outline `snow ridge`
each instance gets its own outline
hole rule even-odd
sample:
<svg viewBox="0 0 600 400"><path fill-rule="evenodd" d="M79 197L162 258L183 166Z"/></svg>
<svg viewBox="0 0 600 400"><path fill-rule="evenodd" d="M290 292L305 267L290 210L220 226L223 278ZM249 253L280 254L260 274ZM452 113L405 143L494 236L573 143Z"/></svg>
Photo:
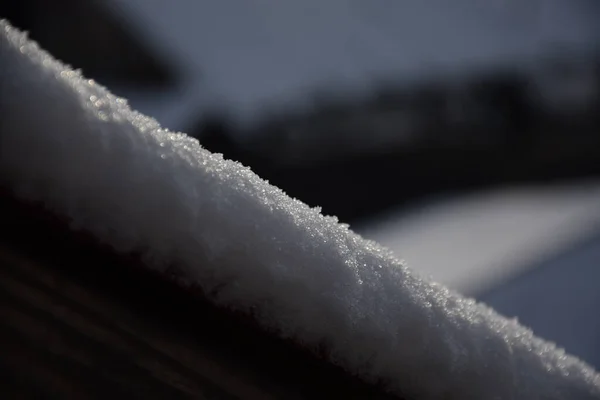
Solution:
<svg viewBox="0 0 600 400"><path fill-rule="evenodd" d="M255 315L263 326L314 350L325 345L329 360L369 381L384 383L389 391L421 399L454 398L471 399L600 399L600 377L591 367L538 338L515 321L505 319L483 305L416 277L409 269L378 244L364 240L334 218L289 197L241 165L204 150L195 139L161 128L154 120L129 109L126 102L56 60L3 20L0 27L0 184L9 187L25 199L43 202L51 210L71 219L73 229L84 229L122 253L141 252L148 266L162 272L172 264L182 269L182 284L197 284L215 304Z"/></svg>

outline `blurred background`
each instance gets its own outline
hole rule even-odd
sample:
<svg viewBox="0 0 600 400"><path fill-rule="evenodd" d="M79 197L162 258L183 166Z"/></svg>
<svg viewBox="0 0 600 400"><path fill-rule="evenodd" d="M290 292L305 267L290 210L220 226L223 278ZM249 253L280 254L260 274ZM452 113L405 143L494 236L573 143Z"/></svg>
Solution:
<svg viewBox="0 0 600 400"><path fill-rule="evenodd" d="M354 230L389 247L420 274L483 301L510 317L515 317L541 335L600 369L600 180L600 3L596 0L454 0L361 1L357 0L302 1L280 0L60 0L0 1L0 15L27 32L51 53L127 99L133 107L158 119L164 126L196 136L204 147L239 161L291 195L351 225Z"/></svg>

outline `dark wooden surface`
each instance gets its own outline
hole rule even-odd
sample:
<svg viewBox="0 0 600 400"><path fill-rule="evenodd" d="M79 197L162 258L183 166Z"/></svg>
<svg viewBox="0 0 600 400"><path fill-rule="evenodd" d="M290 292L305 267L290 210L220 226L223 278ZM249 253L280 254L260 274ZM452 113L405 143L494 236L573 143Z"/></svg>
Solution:
<svg viewBox="0 0 600 400"><path fill-rule="evenodd" d="M62 223L35 207L25 206L4 195L0 199L0 391L1 398L60 398L83 399L129 398L160 399L194 398L207 399L275 399L360 398L379 399L392 398L377 387L366 384L294 345L277 339L258 329L250 320L215 308L201 298L144 269L132 258L121 257L95 243L83 234L72 234Z"/></svg>

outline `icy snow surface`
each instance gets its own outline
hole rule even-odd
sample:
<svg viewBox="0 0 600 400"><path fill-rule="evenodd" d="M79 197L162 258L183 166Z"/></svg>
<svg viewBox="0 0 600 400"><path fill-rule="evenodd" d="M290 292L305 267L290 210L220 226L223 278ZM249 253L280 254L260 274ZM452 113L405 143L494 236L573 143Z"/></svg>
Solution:
<svg viewBox="0 0 600 400"><path fill-rule="evenodd" d="M335 219L292 199L239 164L203 150L195 139L163 129L153 120L129 109L128 104L54 59L5 22L0 25L0 184L10 186L23 198L44 202L48 208L70 218L74 229L86 229L121 252L142 252L149 266L163 271L168 264L180 266L188 282L196 282L218 305L256 314L263 326L310 348L326 345L329 360L367 380L384 382L391 391L421 399L447 398L468 399L600 399L600 377L590 367L540 339L514 321L504 319L490 309L416 277L385 249L356 235Z"/></svg>

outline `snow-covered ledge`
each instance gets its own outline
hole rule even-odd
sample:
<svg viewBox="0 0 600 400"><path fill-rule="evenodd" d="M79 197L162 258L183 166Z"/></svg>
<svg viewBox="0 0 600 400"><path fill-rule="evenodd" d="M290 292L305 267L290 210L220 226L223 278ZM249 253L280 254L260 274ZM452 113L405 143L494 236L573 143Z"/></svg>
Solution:
<svg viewBox="0 0 600 400"><path fill-rule="evenodd" d="M192 138L163 129L152 119L129 109L126 101L111 95L107 90L52 58L6 22L0 22L0 183L25 200L41 202L51 211L69 219L73 229L84 230L120 252L142 254L147 266L162 272L175 265L181 273L181 285L197 284L215 305L251 314L266 329L310 349L325 349L328 360L368 381L382 383L392 392L420 399L600 399L600 377L591 367L540 339L513 320L507 320L490 309L434 283L421 280L383 248L356 235L343 224L291 198L239 164L206 151Z"/></svg>

